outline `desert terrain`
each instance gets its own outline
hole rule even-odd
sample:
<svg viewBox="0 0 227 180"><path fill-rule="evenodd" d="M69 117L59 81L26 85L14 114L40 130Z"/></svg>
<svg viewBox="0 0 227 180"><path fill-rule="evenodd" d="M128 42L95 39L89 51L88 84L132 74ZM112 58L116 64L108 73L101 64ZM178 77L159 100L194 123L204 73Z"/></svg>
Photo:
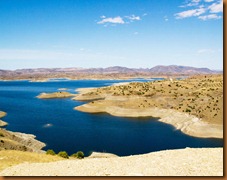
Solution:
<svg viewBox="0 0 227 180"><path fill-rule="evenodd" d="M7 122L4 121L0 119L0 127L3 127L7 125ZM4 117L5 115L6 117L6 113L2 111L0 111L0 118Z"/></svg>
<svg viewBox="0 0 227 180"><path fill-rule="evenodd" d="M203 137L210 137L223 138L223 75L201 75L179 80L169 78L162 81L149 82L143 83L135 82L126 84L122 84L99 88L76 89L80 93L76 95L62 91L48 94L42 94L37 98L57 98L72 97L77 100L90 102L75 108L77 110L92 113L106 112L116 116L124 116L131 117L148 116L159 117L160 121L171 124L183 132L192 136ZM0 175L3 176L223 176L223 148L189 148L174 150L168 150L139 155L120 157L99 153L85 158L81 160L72 158L66 160L58 156L46 155L42 148L45 144L36 140L34 135L27 135L22 133L12 132L0 128L1 153L0 154ZM3 120L6 113L1 111L0 116Z"/></svg>
<svg viewBox="0 0 227 180"><path fill-rule="evenodd" d="M221 71L217 71L211 70L207 68L198 68L186 66L179 66L175 65L165 66L159 66L161 65L150 68L130 68L118 66L109 67L105 68L80 68L76 67L68 68L46 68L28 69L6 70L0 70L0 80L8 81L15 80L28 80L31 82L46 82L52 79L56 79L61 78L72 80L89 79L89 80L106 79L120 79L143 78L148 78L163 77L165 78L169 76L174 77L185 77L190 76L194 74L213 74L222 73Z"/></svg>
<svg viewBox="0 0 227 180"><path fill-rule="evenodd" d="M46 144L35 139L36 136L32 135L33 134L28 134L17 132L15 132L9 131L2 127L1 129L1 126L6 126L8 122L0 121L0 151L2 152L1 150L17 150L33 152L38 152L42 153L45 152L41 150L45 145ZM7 114L4 112L0 111L0 118L3 118Z"/></svg>
<svg viewBox="0 0 227 180"><path fill-rule="evenodd" d="M223 148L185 148L187 149L170 150L155 152L141 155L137 155L122 157L106 156L108 157L88 157L81 160L77 159L62 160L57 157L49 155L40 155L31 153L27 154L27 152L16 152L16 154L11 151L7 152L3 151L0 155L0 162L5 162L12 165L16 163L7 155L14 154L17 158L17 162L21 164L7 168L0 172L0 176L223 176ZM57 161L55 162L47 162L49 161Z"/></svg>
<svg viewBox="0 0 227 180"><path fill-rule="evenodd" d="M136 82L130 83L126 85L112 86L100 88L86 89L79 89L80 94L72 99L86 101L93 101L75 108L75 109L80 111L92 113L106 112L112 115L130 117L149 116L161 118L160 121L174 125L177 129L181 129L185 133L193 136L204 137L212 137L223 138L223 75L200 75L181 80L167 79L163 81L158 81L142 83Z"/></svg>

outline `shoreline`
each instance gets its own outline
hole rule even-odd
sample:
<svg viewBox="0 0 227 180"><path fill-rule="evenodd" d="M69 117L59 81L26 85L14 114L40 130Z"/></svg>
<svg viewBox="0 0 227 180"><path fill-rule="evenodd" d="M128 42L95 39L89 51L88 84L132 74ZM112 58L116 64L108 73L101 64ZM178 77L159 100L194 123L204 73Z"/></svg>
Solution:
<svg viewBox="0 0 227 180"><path fill-rule="evenodd" d="M221 86L221 81L219 76L215 77L211 76L211 80L205 77L201 79L191 78L184 80L172 82L168 81L159 81L148 84L149 83L131 83L124 85L115 85L97 88L83 88L76 91L80 92L72 99L82 101L91 101L76 107L73 109L76 110L88 113L99 113L104 112L114 116L125 117L150 117L159 118L159 121L172 125L177 129L190 136L206 138L223 138L223 128L222 105L223 101L222 99L223 93L220 88ZM215 86L217 84L216 90L219 88L219 90L216 95L212 96L208 94L213 89L205 84L212 80ZM146 94L141 96L142 91L137 87L145 87ZM214 109L216 109L216 115L215 112L209 113ZM186 88L182 92L178 91L181 86L180 90ZM201 114L197 111L200 111L205 112ZM173 108L179 105L179 108ZM185 86L188 82L189 86ZM198 110L194 107L198 106ZM215 116L216 120L212 120ZM149 91L146 90L149 87ZM186 107L186 110L182 109Z"/></svg>
<svg viewBox="0 0 227 180"><path fill-rule="evenodd" d="M0 128L3 127L7 126L8 124L8 123L0 119ZM2 111L0 111L0 118L2 118L6 116L8 114Z"/></svg>
<svg viewBox="0 0 227 180"><path fill-rule="evenodd" d="M181 113L177 111L164 109L155 108L151 108L144 110L132 109L128 109L115 106L106 106L105 104L97 106L93 105L89 103L90 104L86 104L73 108L76 110L89 113L98 113L105 112L109 114L114 116L125 117L148 117L161 118L157 120L159 121L174 126L177 130L181 130L184 133L191 136L205 138L223 138L223 130L221 125L216 125L207 123L196 117L185 113Z"/></svg>
<svg viewBox="0 0 227 180"><path fill-rule="evenodd" d="M42 153L45 151L41 149L46 146L46 144L36 139L35 140L36 136L32 134L28 134L19 132L15 132L7 130L4 128L2 128L8 125L8 123L0 120L0 138L1 140L0 151L4 149L6 149L10 150L10 149L14 150L18 150L34 152ZM8 114L0 110L0 119Z"/></svg>
<svg viewBox="0 0 227 180"><path fill-rule="evenodd" d="M145 77L147 76L143 77L135 77L131 78L133 77L117 78L90 78L92 77L84 78L71 78L67 77L51 78L35 79L27 79L29 78L21 79L0 79L0 81L6 82L15 81L20 81L37 82L48 82L54 80L52 79L57 80L65 79L70 81L77 80L132 80L136 79L134 80L141 79L149 79L147 80L151 79L160 78L164 78L164 79L168 77L164 75L163 76L159 75L161 76L151 76ZM183 76L177 76L173 75L174 78L179 78Z"/></svg>
<svg viewBox="0 0 227 180"><path fill-rule="evenodd" d="M69 98L74 96L77 94L73 94L68 92L62 91L58 91L60 92L46 93L41 93L37 96L36 97L36 98L41 99L48 99L63 98Z"/></svg>

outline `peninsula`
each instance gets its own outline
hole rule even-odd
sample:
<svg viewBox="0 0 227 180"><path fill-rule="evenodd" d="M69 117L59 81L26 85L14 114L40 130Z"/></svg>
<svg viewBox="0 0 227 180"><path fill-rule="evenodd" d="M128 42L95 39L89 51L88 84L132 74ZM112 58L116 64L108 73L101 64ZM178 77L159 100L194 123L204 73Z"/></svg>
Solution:
<svg viewBox="0 0 227 180"><path fill-rule="evenodd" d="M8 126L7 125L8 123L4 121L3 121L0 119L0 127ZM2 111L0 111L0 117L1 118L7 115L6 114L6 113Z"/></svg>
<svg viewBox="0 0 227 180"><path fill-rule="evenodd" d="M198 75L182 80L177 80L167 79L162 81L148 82L144 83L134 82L127 85L112 86L100 88L95 88L87 90L79 89L80 94L73 98L76 100L88 100L93 101L86 104L76 107L75 110L91 113L107 112L108 113L115 116L132 117L136 117L147 116L158 117L160 121L170 124L188 135L200 137L208 137L223 138L223 75Z"/></svg>
<svg viewBox="0 0 227 180"><path fill-rule="evenodd" d="M34 138L36 137L35 135L9 131L1 127L6 126L7 126L8 123L4 122L5 121L0 120L0 150L16 150L34 152L38 152L40 153L45 151L41 150L42 148L46 146L45 143L39 141ZM6 116L6 113L2 111L0 111L0 118Z"/></svg>
<svg viewBox="0 0 227 180"><path fill-rule="evenodd" d="M180 80L172 79L167 79L159 81L141 83L137 82L128 83L99 88L76 89L80 94L60 93L61 92L40 94L39 98L53 98L72 97L77 100L92 101L74 109L91 113L106 112L116 116L125 116L129 117L150 116L159 117L160 121L171 124L185 133L193 136L204 137L212 137L223 138L223 75L202 75ZM4 129L0 128L1 151L0 160L1 164L0 169L0 175L7 176L29 175L44 176L50 175L55 176L75 175L76 176L85 175L96 176L117 176L121 175L130 176L173 176L177 175L202 176L223 176L223 148L190 148L174 150L168 150L139 155L120 157L111 156L103 158L103 155L92 157L88 157L82 160L64 160L60 157L43 154L41 149L45 144L35 140L35 136L11 132ZM0 118L7 114L0 111ZM78 168L80 171L73 171ZM129 168L128 164L133 164ZM94 165L97 169L93 169ZM212 167L212 171L208 170ZM138 168L137 164L141 165Z"/></svg>

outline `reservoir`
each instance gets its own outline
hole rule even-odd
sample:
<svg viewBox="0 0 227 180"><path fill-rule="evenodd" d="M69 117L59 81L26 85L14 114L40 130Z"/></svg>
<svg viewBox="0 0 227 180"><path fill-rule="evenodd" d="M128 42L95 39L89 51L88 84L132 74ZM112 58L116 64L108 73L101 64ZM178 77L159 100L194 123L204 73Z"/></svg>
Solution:
<svg viewBox="0 0 227 180"><path fill-rule="evenodd" d="M49 93L59 91L60 88L67 88L67 92L76 93L75 89L79 88L108 86L117 83L136 81L149 81L157 79L117 80L71 80L59 79L61 80L52 79L51 81L45 82L13 81L0 81L0 110L7 112L7 116L2 119L10 124L5 128L11 131L32 134L36 135L36 139L45 143L44 150L52 149L56 152L65 151L70 155L78 151L82 151L88 156L92 151L113 153L122 156L141 154L162 150L173 149L177 149L189 147L223 147L223 139L207 138L197 138L186 135L172 126L158 121L158 119L150 117L144 118L131 118L115 117L104 113L92 114L80 112L72 109L75 107L83 104L87 102L71 100L71 98L59 99L50 99L46 100L36 98L36 96L43 92Z"/></svg>

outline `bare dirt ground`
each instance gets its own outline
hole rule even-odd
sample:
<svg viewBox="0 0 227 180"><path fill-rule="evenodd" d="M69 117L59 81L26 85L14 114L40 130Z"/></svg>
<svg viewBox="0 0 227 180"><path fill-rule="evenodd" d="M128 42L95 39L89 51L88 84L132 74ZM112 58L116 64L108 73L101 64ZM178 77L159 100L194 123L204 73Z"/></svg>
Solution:
<svg viewBox="0 0 227 180"><path fill-rule="evenodd" d="M80 111L92 113L106 112L112 115L132 117L147 116L159 117L160 121L174 125L177 128L182 130L183 132L193 136L204 137L212 137L223 138L223 75L205 75L203 76L197 76L182 80L174 80L172 81L168 80L142 83L134 82L126 85L112 86L100 88L95 88L86 90L80 89L80 94L72 99L79 100L93 100L93 101L84 105L76 107L75 109Z"/></svg>
<svg viewBox="0 0 227 180"><path fill-rule="evenodd" d="M51 162L63 160L63 158L56 156L47 155L44 153L27 152L23 151L15 150L1 150L0 153L0 171L4 170L5 169L21 163L32 163L37 162L35 163L47 162Z"/></svg>
<svg viewBox="0 0 227 180"><path fill-rule="evenodd" d="M197 149L187 148L186 149L176 150L169 150L150 153L148 154L123 157L97 158L86 158L82 160L66 160L54 162L46 163L26 163L20 164L4 170L0 173L1 176L223 176L223 148L201 148Z"/></svg>
<svg viewBox="0 0 227 180"><path fill-rule="evenodd" d="M107 112L116 116L126 116L130 117L147 116L160 117L160 121L171 124L185 133L193 136L204 137L214 137L223 138L223 75L206 75L193 77L183 80L176 80L172 81L168 80L144 83L133 83L100 88L85 89L80 89L80 94L74 98L78 100L94 100L89 103L75 108L78 110L92 113L103 112ZM23 146L18 146L17 142L9 140L14 138L18 139L22 138L22 142L29 145L33 145L34 136L29 135L24 137L22 133L14 134L0 128L0 140L7 144L6 142L11 143L10 147L20 147L18 151L2 150L0 154L0 176L223 176L223 148L189 148L177 150L170 150L155 152L147 154L122 157L116 157L113 155L107 155L93 154L93 157L89 157L82 160L75 159L63 160L61 157L46 155L42 153L28 152L21 152L29 150ZM43 144L38 143L38 147L42 146Z"/></svg>
<svg viewBox="0 0 227 180"><path fill-rule="evenodd" d="M17 150L35 152L44 152L41 150L45 145L46 144L35 139L36 136L35 135L9 131L3 128L0 128L0 151L3 150ZM6 126L7 124L8 123L0 120L0 127L2 126ZM0 111L0 118L6 116L6 113L2 111Z"/></svg>

